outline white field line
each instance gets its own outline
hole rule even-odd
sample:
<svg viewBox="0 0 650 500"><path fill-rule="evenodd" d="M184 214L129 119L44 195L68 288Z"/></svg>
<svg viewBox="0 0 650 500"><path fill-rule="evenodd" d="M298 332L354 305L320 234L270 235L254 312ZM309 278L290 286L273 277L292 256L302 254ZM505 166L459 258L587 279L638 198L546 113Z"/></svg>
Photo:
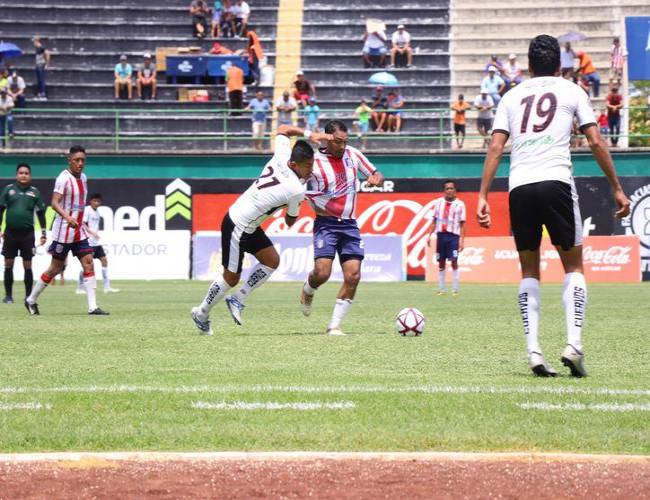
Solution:
<svg viewBox="0 0 650 500"><path fill-rule="evenodd" d="M214 403L198 401L192 403L191 407L195 409L212 410L296 410L300 411L323 410L337 410L354 409L356 406L354 402L350 401L324 402L299 402L289 403L267 402L251 402L237 401L230 403L222 402Z"/></svg>
<svg viewBox="0 0 650 500"><path fill-rule="evenodd" d="M534 402L519 403L517 406L523 409L529 409L547 411L590 411L613 412L626 412L639 411L646 412L650 411L650 404L618 403L596 403L592 404L574 403L562 403L558 404L554 403L541 402L537 403Z"/></svg>
<svg viewBox="0 0 650 500"><path fill-rule="evenodd" d="M362 385L322 386L268 385L234 385L212 386L180 386L116 385L100 386L93 385L89 386L29 387L0 387L0 394L51 393L167 393L185 394L206 393L298 393L311 394L372 393L405 394L413 393L422 394L514 394L590 395L629 396L650 396L650 389L627 389L576 387L550 387L546 386L526 387L465 386L431 385L391 386L366 386Z"/></svg>
<svg viewBox="0 0 650 500"><path fill-rule="evenodd" d="M12 403L6 403L0 402L0 411L23 410L40 410L44 409L48 410L52 408L50 404L42 404L38 402Z"/></svg>

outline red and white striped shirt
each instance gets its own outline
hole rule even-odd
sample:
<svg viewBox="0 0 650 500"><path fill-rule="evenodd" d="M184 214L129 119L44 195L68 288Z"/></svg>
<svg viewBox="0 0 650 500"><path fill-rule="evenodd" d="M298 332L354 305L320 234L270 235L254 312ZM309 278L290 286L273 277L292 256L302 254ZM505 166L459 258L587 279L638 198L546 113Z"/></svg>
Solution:
<svg viewBox="0 0 650 500"><path fill-rule="evenodd" d="M88 234L82 224L87 194L87 180L86 176L83 172L79 178L74 177L72 173L66 169L60 173L55 182L54 192L62 195L61 206L68 214L78 222L78 228L71 227L66 220L57 213L53 225L52 229L53 241L60 243L74 243L88 238Z"/></svg>
<svg viewBox="0 0 650 500"><path fill-rule="evenodd" d="M449 232L460 236L461 232L461 223L466 221L466 208L464 202L457 198L450 202L443 197L434 201L433 212L433 220L436 225L435 230L436 233L445 232Z"/></svg>
<svg viewBox="0 0 650 500"><path fill-rule="evenodd" d="M611 58L611 69L622 69L624 65L624 58L627 57L627 52L621 45L615 46L617 45L612 45L610 52Z"/></svg>
<svg viewBox="0 0 650 500"><path fill-rule="evenodd" d="M312 206L326 212L330 216L345 219L355 219L358 184L357 173L361 172L363 176L368 177L376 172L376 168L360 151L353 147L347 146L340 160L320 151L315 153L312 177L309 180L306 196Z"/></svg>

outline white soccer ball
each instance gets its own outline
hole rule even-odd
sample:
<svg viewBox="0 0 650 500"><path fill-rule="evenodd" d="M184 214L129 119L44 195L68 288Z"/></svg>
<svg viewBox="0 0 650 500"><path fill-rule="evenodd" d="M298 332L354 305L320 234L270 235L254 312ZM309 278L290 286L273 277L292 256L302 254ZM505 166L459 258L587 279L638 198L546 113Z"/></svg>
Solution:
<svg viewBox="0 0 650 500"><path fill-rule="evenodd" d="M408 307L401 310L397 315L395 325L397 333L403 336L420 336L423 332L425 325L425 319L423 314L418 309L410 307Z"/></svg>

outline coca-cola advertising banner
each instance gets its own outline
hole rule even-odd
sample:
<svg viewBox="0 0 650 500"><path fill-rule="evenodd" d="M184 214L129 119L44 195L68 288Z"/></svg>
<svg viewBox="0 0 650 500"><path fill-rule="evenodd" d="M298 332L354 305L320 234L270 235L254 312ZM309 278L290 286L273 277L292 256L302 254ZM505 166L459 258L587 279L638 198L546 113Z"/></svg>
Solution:
<svg viewBox="0 0 650 500"><path fill-rule="evenodd" d="M458 261L461 280L466 282L489 283L518 283L521 279L521 269L513 237L467 237L465 241L465 249L460 253ZM589 236L583 241L583 260L586 279L590 282L639 282L641 278L639 251L640 247L638 236ZM559 254L546 236L542 241L541 251L541 279L546 282L562 282L565 277ZM438 265L435 259L435 238L426 254L426 281L438 281Z"/></svg>

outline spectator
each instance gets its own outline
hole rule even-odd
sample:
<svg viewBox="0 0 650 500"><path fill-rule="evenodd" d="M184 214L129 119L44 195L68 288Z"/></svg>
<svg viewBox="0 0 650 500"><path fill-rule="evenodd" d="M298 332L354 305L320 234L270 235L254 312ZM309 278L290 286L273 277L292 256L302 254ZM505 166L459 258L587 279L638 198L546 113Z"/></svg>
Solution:
<svg viewBox="0 0 650 500"><path fill-rule="evenodd" d="M388 106L389 110L387 113L387 131L389 132L393 131L396 133L400 133L402 122L402 112L401 110L404 104L404 100L400 93L396 91L390 91L388 94Z"/></svg>
<svg viewBox="0 0 650 500"><path fill-rule="evenodd" d="M489 71L490 66L492 66L496 68L496 72L499 76L503 74L504 70L504 66L502 62L498 57L497 55L491 55L490 60L486 65L485 68L484 73L488 73Z"/></svg>
<svg viewBox="0 0 650 500"><path fill-rule="evenodd" d="M8 95L13 99L16 108L25 107L25 96L24 94L26 86L23 78L19 76L17 71L14 67L11 72L11 76L7 79Z"/></svg>
<svg viewBox="0 0 650 500"><path fill-rule="evenodd" d="M607 108L607 114L608 126L611 137L611 143L615 148L617 145L620 133L620 128L621 116L620 111L623 106L623 102L622 95L618 93L618 89L615 85L611 90L606 100Z"/></svg>
<svg viewBox="0 0 650 500"><path fill-rule="evenodd" d="M464 101L464 95L459 93L457 102L452 104L451 109L455 111L453 120L454 124L454 130L457 146L460 150L463 146L466 133L466 111L472 107L467 101Z"/></svg>
<svg viewBox="0 0 650 500"><path fill-rule="evenodd" d="M362 99L360 105L356 108L355 113L357 119L353 122L357 135L362 141L361 151L365 151L367 142L367 135L369 128L369 123L371 115L373 111L371 107L369 107L365 99Z"/></svg>
<svg viewBox="0 0 650 500"><path fill-rule="evenodd" d="M506 91L512 88L521 83L522 79L523 72L521 67L516 60L516 55L513 53L509 55L509 59L508 64L505 65L504 69L503 78L505 82L506 87Z"/></svg>
<svg viewBox="0 0 650 500"><path fill-rule="evenodd" d="M506 87L504 80L500 76L496 74L497 70L496 66L489 66L488 69L488 75L484 77L481 83L481 90L486 89L488 93L491 97L494 102L497 106Z"/></svg>
<svg viewBox="0 0 650 500"><path fill-rule="evenodd" d="M489 144L489 133L492 127L493 115L493 108L495 107L495 103L487 88L481 88L481 93L475 98L474 105L478 110L477 127L479 134L484 138L483 147L487 147Z"/></svg>
<svg viewBox="0 0 650 500"><path fill-rule="evenodd" d="M561 75L566 78L573 79L574 73L574 60L576 57L575 53L571 47L570 42L566 42L562 48L560 53L561 59Z"/></svg>
<svg viewBox="0 0 650 500"><path fill-rule="evenodd" d="M233 18L231 22L232 24L232 31L239 36L243 37L246 32L248 21L250 14L250 8L247 2L243 0L237 0L237 3L232 7Z"/></svg>
<svg viewBox="0 0 650 500"><path fill-rule="evenodd" d="M230 0L223 0L223 12L220 19L221 36L226 37L234 37L235 35L234 31L232 26L234 18L234 12L235 6L232 5Z"/></svg>
<svg viewBox="0 0 650 500"><path fill-rule="evenodd" d="M583 51L580 51L575 54L579 60L579 68L578 72L580 76L582 76L590 83L593 90L593 95L595 98L599 97L600 78L598 73L589 54Z"/></svg>
<svg viewBox="0 0 650 500"><path fill-rule="evenodd" d="M406 31L404 24L399 24L397 30L392 35L391 39L392 43L391 54L391 67L395 67L396 63L396 56L406 56L406 68L410 67L412 64L412 49L410 45L411 38L410 34Z"/></svg>
<svg viewBox="0 0 650 500"><path fill-rule="evenodd" d="M215 0L213 6L212 12L211 35L212 38L217 38L221 37L222 30L221 29L222 18L224 13L224 3L220 0Z"/></svg>
<svg viewBox="0 0 650 500"><path fill-rule="evenodd" d="M47 100L46 75L46 71L51 61L51 53L43 46L39 37L35 37L32 39L35 50L35 70L37 82L37 100Z"/></svg>
<svg viewBox="0 0 650 500"><path fill-rule="evenodd" d="M242 109L242 105L244 82L244 74L242 69L228 61L225 78L230 106L230 110L238 110ZM238 116L240 112L232 112L233 115Z"/></svg>
<svg viewBox="0 0 650 500"><path fill-rule="evenodd" d="M617 81L620 86L621 80L623 77L623 72L625 60L627 57L627 51L621 46L619 37L615 37L613 40L613 44L610 51L611 60L610 71L610 81Z"/></svg>
<svg viewBox="0 0 650 500"><path fill-rule="evenodd" d="M0 88L3 88L8 87L8 69L6 68L1 68L0 71Z"/></svg>
<svg viewBox="0 0 650 500"><path fill-rule="evenodd" d="M608 120L607 113L601 110L597 119L598 124L600 132L603 137L607 137L609 135Z"/></svg>
<svg viewBox="0 0 650 500"><path fill-rule="evenodd" d="M136 83L138 96L141 100L148 99L156 100L157 86L157 77L155 64L152 63L152 57L150 53L144 53L144 61L142 65L138 70Z"/></svg>
<svg viewBox="0 0 650 500"><path fill-rule="evenodd" d="M375 130L379 132L383 131L384 124L387 118L387 112L388 106L387 99L382 86L377 86L373 94L370 99L372 111L371 116L373 122L375 126Z"/></svg>
<svg viewBox="0 0 650 500"><path fill-rule="evenodd" d="M5 135L7 134L12 138L14 137L13 124L13 117L11 112L14 106L14 102L9 94L6 86L0 88L0 135L3 139L3 144Z"/></svg>
<svg viewBox="0 0 650 500"><path fill-rule="evenodd" d="M208 20L210 16L210 9L204 0L192 0L190 7L190 14L192 17L192 23L193 35L198 38L203 38L206 36L208 28Z"/></svg>
<svg viewBox="0 0 650 500"><path fill-rule="evenodd" d="M309 97L308 105L303 108L303 112L305 117L305 130L309 130L311 132L319 132L319 117L320 109L313 97Z"/></svg>
<svg viewBox="0 0 650 500"><path fill-rule="evenodd" d="M212 47L209 52L210 54L219 55L230 55L234 54L234 52L223 45L219 44L218 42L214 42L213 46Z"/></svg>
<svg viewBox="0 0 650 500"><path fill-rule="evenodd" d="M254 146L257 151L263 151L263 141L265 134L267 115L271 107L270 103L264 98L264 94L260 89L256 93L256 98L252 99L246 109L247 110L252 111L252 134L254 141Z"/></svg>
<svg viewBox="0 0 650 500"><path fill-rule="evenodd" d="M368 68L377 66L381 67L385 67L385 58L387 53L386 42L387 38L384 30L369 33L366 31L363 36L364 44L362 51L363 55L364 67Z"/></svg>
<svg viewBox="0 0 650 500"><path fill-rule="evenodd" d="M278 98L275 104L276 109L278 112L278 118L277 122L278 126L283 125L294 126L292 113L297 109L296 102L294 98L289 95L291 94L287 91L284 91L282 96Z"/></svg>
<svg viewBox="0 0 650 500"><path fill-rule="evenodd" d="M114 87L115 99L119 99L122 89L126 87L128 100L132 100L132 66L127 61L127 56L124 54L120 56L120 62L116 65L114 70L115 80Z"/></svg>
<svg viewBox="0 0 650 500"><path fill-rule="evenodd" d="M294 94L293 95L296 100L303 106L308 102L310 98L316 99L316 91L314 86L309 80L305 79L303 71L299 70L296 74L296 79L293 84L295 88Z"/></svg>
<svg viewBox="0 0 650 500"><path fill-rule="evenodd" d="M248 40L247 49L249 56L249 61L250 71L253 79L252 84L258 86L260 77L259 63L263 56L263 52L259 38L251 25L247 25L244 33Z"/></svg>

